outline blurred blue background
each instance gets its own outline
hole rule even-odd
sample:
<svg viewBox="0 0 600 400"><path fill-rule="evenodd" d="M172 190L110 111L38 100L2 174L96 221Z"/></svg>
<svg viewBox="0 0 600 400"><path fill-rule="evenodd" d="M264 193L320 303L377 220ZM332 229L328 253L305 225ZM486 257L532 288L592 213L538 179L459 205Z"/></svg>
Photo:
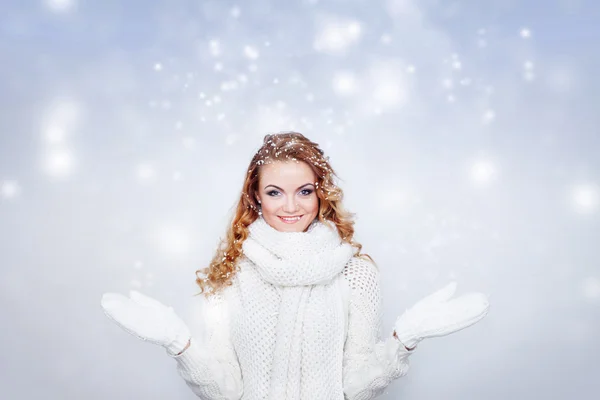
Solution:
<svg viewBox="0 0 600 400"><path fill-rule="evenodd" d="M490 295L491 311L483 321L454 335L424 341L412 357L410 374L391 384L382 399L596 399L600 390L600 249L599 29L600 5L590 0L512 1L364 0L246 1L104 1L50 0L25 2L3 1L0 5L0 319L1 393L4 399L195 399L163 350L126 334L105 317L100 306L101 293L136 289L174 307L195 332L202 330L194 271L208 264L231 214L249 162L266 133L296 130L322 145L341 181L346 207L357 214L356 238L382 269L385 310L383 335L389 335L396 316L415 302L455 278L459 294L478 290Z"/></svg>

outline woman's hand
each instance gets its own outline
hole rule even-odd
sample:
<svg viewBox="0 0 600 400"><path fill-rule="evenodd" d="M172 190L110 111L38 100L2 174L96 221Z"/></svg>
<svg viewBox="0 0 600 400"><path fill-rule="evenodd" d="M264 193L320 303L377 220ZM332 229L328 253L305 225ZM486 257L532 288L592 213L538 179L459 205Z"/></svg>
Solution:
<svg viewBox="0 0 600 400"><path fill-rule="evenodd" d="M170 354L175 355L183 350L191 337L190 331L186 324L176 315L172 307L168 307L156 300L132 290L129 298L117 293L106 293L102 296L101 305L106 315L121 328L140 339L165 347Z"/></svg>
<svg viewBox="0 0 600 400"><path fill-rule="evenodd" d="M407 347L414 348L422 339L447 335L473 325L487 315L489 308L488 298L482 293L471 293L463 295L455 299L450 299L455 292L457 285L455 281L421 300L399 317L395 324L394 336Z"/></svg>

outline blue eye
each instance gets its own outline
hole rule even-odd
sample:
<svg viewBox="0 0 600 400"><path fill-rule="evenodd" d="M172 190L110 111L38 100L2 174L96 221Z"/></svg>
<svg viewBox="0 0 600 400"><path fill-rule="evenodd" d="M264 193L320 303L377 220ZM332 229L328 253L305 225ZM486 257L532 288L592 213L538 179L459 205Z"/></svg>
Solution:
<svg viewBox="0 0 600 400"><path fill-rule="evenodd" d="M300 192L307 192L303 195L308 196L313 193L313 190L309 189L304 189Z"/></svg>
<svg viewBox="0 0 600 400"><path fill-rule="evenodd" d="M272 190L266 193L268 194L266 195L273 196L275 195L272 193L280 193L276 190Z"/></svg>

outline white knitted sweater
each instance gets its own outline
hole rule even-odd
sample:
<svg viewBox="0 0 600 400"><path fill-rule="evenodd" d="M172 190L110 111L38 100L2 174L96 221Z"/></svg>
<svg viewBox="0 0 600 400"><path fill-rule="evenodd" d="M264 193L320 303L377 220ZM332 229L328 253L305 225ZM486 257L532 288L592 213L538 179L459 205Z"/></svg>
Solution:
<svg viewBox="0 0 600 400"><path fill-rule="evenodd" d="M253 307L247 306L240 284L244 285L245 274L252 274L252 261L244 255L240 260L240 270L233 279L233 284L205 301L203 309L203 320L204 334L202 338L193 338L189 348L178 356L174 356L179 374L198 397L209 400L226 399L258 400L268 398L269 389L277 378L271 375L268 367L272 363L267 344L277 342L277 329L269 329L268 318L278 319L278 315L266 315ZM322 371L302 371L301 380L317 379L321 375L330 375L326 385L316 385L315 393L303 394L302 400L361 400L372 399L381 394L391 381L406 374L409 366L409 356L414 351L407 351L390 333L384 340L380 340L381 318L381 294L379 272L370 261L353 256L346 264L340 276L339 294L344 305L343 336L345 340L343 347L330 349L332 359L342 360L341 368L314 367ZM276 296L281 291L277 286L268 291L262 285L258 296ZM248 324L249 320L265 321L264 329L256 329L263 324ZM312 357L304 349L301 357Z"/></svg>

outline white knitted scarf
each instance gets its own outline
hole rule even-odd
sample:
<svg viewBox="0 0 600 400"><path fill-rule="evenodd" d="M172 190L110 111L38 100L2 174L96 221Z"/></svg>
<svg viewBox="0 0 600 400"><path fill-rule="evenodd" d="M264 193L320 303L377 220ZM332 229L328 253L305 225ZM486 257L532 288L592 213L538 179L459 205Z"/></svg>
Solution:
<svg viewBox="0 0 600 400"><path fill-rule="evenodd" d="M244 254L252 263L264 285L274 285L281 295L279 305L258 293L242 293L246 297L252 297L252 303L278 316L276 324L276 338L273 349L262 349L265 355L272 354L269 400L288 400L313 399L325 390L329 393L324 398L334 398L337 394L334 387L340 387L342 362L341 358L344 340L344 317L339 285L342 270L353 254L352 245L342 242L336 228L325 224L316 219L311 223L306 232L279 232L272 227L261 216L249 226L249 236L242 245ZM261 324L265 321L251 321L250 323Z"/></svg>

